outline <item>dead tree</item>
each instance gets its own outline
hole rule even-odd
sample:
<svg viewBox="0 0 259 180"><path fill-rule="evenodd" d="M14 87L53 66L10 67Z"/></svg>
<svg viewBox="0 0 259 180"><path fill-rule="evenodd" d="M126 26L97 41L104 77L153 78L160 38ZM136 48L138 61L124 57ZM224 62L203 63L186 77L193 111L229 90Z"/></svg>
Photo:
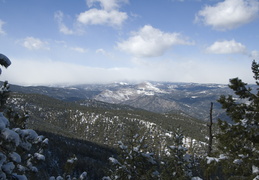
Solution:
<svg viewBox="0 0 259 180"><path fill-rule="evenodd" d="M212 151L212 138L213 140L212 127L213 123L212 118L213 120L212 116L213 106L213 102L211 102L210 113L209 123L207 125L209 129L208 128L209 132L209 136L208 149L208 155L210 155Z"/></svg>

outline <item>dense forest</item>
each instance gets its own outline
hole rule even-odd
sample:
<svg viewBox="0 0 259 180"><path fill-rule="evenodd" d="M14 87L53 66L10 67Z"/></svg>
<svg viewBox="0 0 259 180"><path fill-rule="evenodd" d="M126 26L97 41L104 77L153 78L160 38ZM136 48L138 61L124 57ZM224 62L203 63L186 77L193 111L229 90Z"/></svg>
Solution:
<svg viewBox="0 0 259 180"><path fill-rule="evenodd" d="M217 99L230 118L231 122L220 119L216 122L212 120L213 103L211 103L211 110L208 114L211 121L207 123L180 113L156 113L123 105L117 106L107 104L100 106L85 106L81 103L64 101L40 94L25 94L9 91L10 86L7 81L2 84L0 95L1 109L0 118L0 179L17 179L21 180L28 179L101 179L105 180L122 179L141 179L145 180L154 179L168 180L175 179L209 180L214 179L259 179L259 66L258 62L253 61L252 68L257 89L252 89L240 79L236 78L230 80L229 88L235 93L236 97L229 95L222 95ZM11 63L6 56L1 55L1 66L8 67Z"/></svg>

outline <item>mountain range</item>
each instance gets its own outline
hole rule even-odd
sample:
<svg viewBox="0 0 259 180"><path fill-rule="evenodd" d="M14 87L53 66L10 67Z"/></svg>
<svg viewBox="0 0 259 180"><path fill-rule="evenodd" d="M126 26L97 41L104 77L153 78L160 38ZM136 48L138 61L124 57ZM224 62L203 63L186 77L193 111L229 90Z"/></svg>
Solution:
<svg viewBox="0 0 259 180"><path fill-rule="evenodd" d="M118 106L126 105L130 107L142 109L157 113L182 113L207 122L209 115L209 111L211 102L214 102L213 116L215 121L219 118L223 118L223 120L229 120L226 116L220 105L217 101L221 95L233 94L227 85L217 84L178 83L162 82L126 83L120 82L121 83L101 84L92 84L72 86L57 87L37 86L23 86L11 85L11 91L16 92L38 94L46 95L60 100L67 101L79 102L89 106L102 106L106 103L110 103L106 106L120 105Z"/></svg>

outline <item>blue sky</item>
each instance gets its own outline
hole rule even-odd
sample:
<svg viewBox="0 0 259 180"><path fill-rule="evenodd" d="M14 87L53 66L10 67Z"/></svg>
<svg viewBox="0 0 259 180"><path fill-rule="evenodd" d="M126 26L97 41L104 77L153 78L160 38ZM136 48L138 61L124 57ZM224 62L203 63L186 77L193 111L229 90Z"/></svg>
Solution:
<svg viewBox="0 0 259 180"><path fill-rule="evenodd" d="M230 78L239 77L249 83L253 83L252 74L250 69L252 60L259 60L259 0L138 0L22 0L0 0L0 53L4 54L10 58L12 64L8 69L4 69L0 78L14 84L27 85L41 85L99 83L106 83L122 81L161 81L207 83L228 83Z"/></svg>

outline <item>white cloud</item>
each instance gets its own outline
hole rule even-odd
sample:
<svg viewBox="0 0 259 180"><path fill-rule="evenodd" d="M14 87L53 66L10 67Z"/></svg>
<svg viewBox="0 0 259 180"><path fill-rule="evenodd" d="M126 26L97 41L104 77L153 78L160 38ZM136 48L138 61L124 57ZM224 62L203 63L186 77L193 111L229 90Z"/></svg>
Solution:
<svg viewBox="0 0 259 180"><path fill-rule="evenodd" d="M129 1L127 0L108 0L110 1L104 0L87 0L87 3L88 7L93 7L95 3L100 3L101 8L107 11L108 11L112 10L117 9L119 8L121 3L126 3Z"/></svg>
<svg viewBox="0 0 259 180"><path fill-rule="evenodd" d="M106 51L104 49L100 48L101 49L97 49L96 52L96 53L105 54L106 54Z"/></svg>
<svg viewBox="0 0 259 180"><path fill-rule="evenodd" d="M71 47L70 49L80 53L84 53L88 51L87 49L79 47Z"/></svg>
<svg viewBox="0 0 259 180"><path fill-rule="evenodd" d="M90 9L86 11L81 13L77 16L76 21L73 26L73 28L69 28L65 25L64 20L64 16L63 12L59 11L57 11L54 15L54 17L58 24L60 32L67 35L78 34L83 34L84 32L82 28L82 24L85 25L106 25L114 27L120 27L123 23L128 17L127 13L119 11L119 8L122 3L126 3L129 1L125 0L108 0L110 1L104 0L87 0L87 5ZM100 9L94 8L96 4L100 4Z"/></svg>
<svg viewBox="0 0 259 180"><path fill-rule="evenodd" d="M127 18L128 17L126 13L124 12L120 12L116 10L109 11L103 10L99 10L94 8L79 14L78 18L77 20L81 23L88 25L88 24L93 25L104 25L117 26L121 26L122 24Z"/></svg>
<svg viewBox="0 0 259 180"><path fill-rule="evenodd" d="M167 33L155 28L149 25L146 25L137 32L133 32L131 37L130 38L124 41L117 43L117 47L121 50L132 54L137 57L154 57L163 55L171 46L176 45L190 45L193 43L189 42L178 33Z"/></svg>
<svg viewBox="0 0 259 180"><path fill-rule="evenodd" d="M30 50L41 50L39 49L49 50L49 47L46 45L49 43L40 40L40 39L32 37L27 37L23 40L22 44L24 47Z"/></svg>
<svg viewBox="0 0 259 180"><path fill-rule="evenodd" d="M57 11L56 13L55 11L54 17L57 22L59 27L59 31L62 33L69 35L74 34L74 31L70 29L65 25L63 21L63 16L64 18L63 12L59 11Z"/></svg>
<svg viewBox="0 0 259 180"><path fill-rule="evenodd" d="M206 6L206 7L197 13L195 22L202 21L205 25L212 26L213 29L220 30L230 30L236 28L240 26L248 23L252 21L257 17L258 17L259 7L259 2L256 0L227 0L218 3L214 6Z"/></svg>
<svg viewBox="0 0 259 180"><path fill-rule="evenodd" d="M242 53L246 53L246 47L242 44L233 40L228 41L224 40L226 41L217 41L215 42L210 46L206 49L208 53L219 54L225 54Z"/></svg>
<svg viewBox="0 0 259 180"><path fill-rule="evenodd" d="M101 48L100 48L96 50L95 53L101 55L108 57L109 59L113 59L114 57L113 53L107 51Z"/></svg>
<svg viewBox="0 0 259 180"><path fill-rule="evenodd" d="M254 51L251 52L250 57L254 60L259 61L259 51L254 50Z"/></svg>
<svg viewBox="0 0 259 180"><path fill-rule="evenodd" d="M124 2L124 3L128 1L124 0L109 0L111 1L103 0L87 0L87 3L88 7L92 7L96 4L94 3L99 3L101 7L101 9L93 8L87 11L83 12L78 15L77 21L83 24L90 25L102 25L117 26L121 26L122 24L128 17L127 13L119 11L120 3Z"/></svg>
<svg viewBox="0 0 259 180"><path fill-rule="evenodd" d="M4 30L3 29L3 25L6 23L0 19L0 35L2 35L6 34Z"/></svg>

